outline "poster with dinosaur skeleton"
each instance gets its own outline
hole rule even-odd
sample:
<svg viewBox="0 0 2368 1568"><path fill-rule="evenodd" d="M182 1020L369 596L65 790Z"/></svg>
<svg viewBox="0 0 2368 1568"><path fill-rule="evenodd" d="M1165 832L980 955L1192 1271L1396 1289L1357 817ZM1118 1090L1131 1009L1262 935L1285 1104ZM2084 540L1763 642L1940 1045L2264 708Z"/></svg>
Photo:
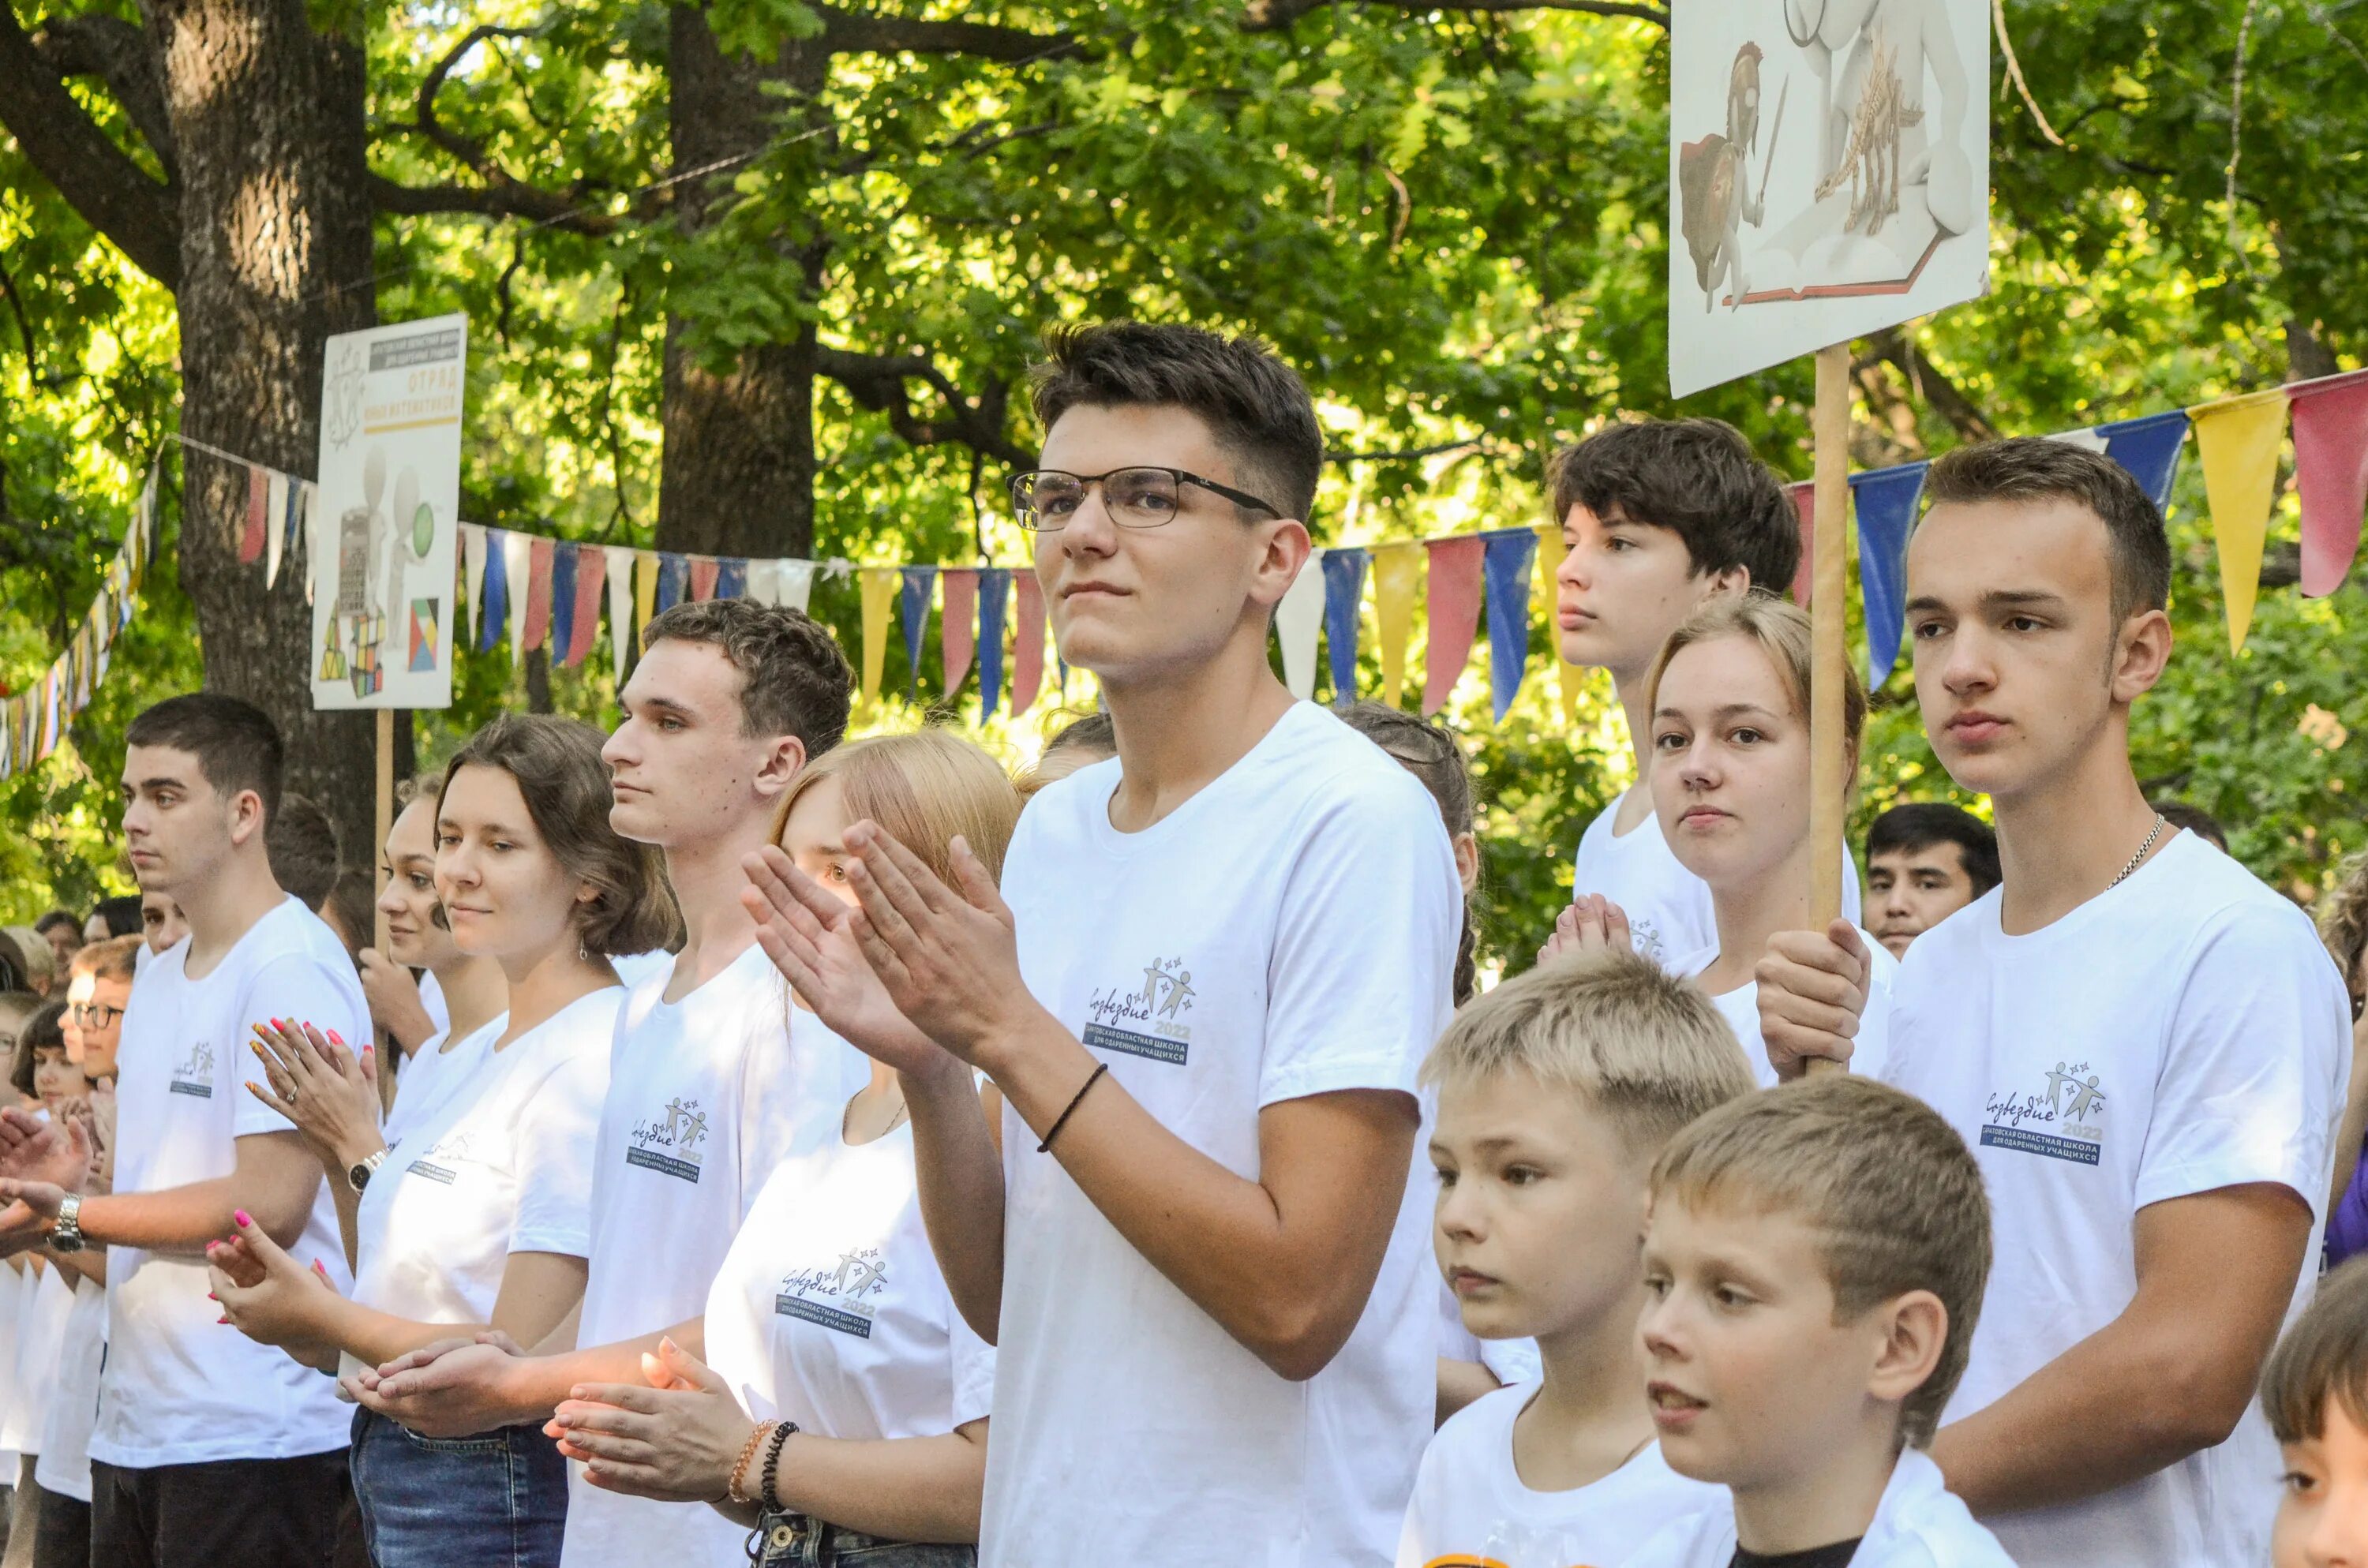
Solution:
<svg viewBox="0 0 2368 1568"><path fill-rule="evenodd" d="M308 664L315 708L448 708L451 699L455 555L467 317L457 314L336 335L326 342L318 474L308 548L313 628Z"/></svg>
<svg viewBox="0 0 2368 1568"><path fill-rule="evenodd" d="M1673 396L1681 396L1983 294L1988 288L1988 6L1986 0L1674 0L1672 29L1669 367Z"/></svg>

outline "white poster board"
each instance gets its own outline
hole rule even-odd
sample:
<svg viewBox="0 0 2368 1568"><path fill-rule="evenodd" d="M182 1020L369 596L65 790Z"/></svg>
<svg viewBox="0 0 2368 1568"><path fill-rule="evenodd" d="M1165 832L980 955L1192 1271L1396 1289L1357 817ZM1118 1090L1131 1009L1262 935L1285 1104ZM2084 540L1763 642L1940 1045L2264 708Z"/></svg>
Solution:
<svg viewBox="0 0 2368 1568"><path fill-rule="evenodd" d="M453 658L455 555L467 317L456 314L331 336L326 345L317 490L312 505L309 564L313 618L309 660L313 704L318 709L433 709L450 705Z"/></svg>
<svg viewBox="0 0 2368 1568"><path fill-rule="evenodd" d="M1838 345L1987 292L1988 286L1988 0L1673 0L1670 158L1669 368L1675 397Z"/></svg>

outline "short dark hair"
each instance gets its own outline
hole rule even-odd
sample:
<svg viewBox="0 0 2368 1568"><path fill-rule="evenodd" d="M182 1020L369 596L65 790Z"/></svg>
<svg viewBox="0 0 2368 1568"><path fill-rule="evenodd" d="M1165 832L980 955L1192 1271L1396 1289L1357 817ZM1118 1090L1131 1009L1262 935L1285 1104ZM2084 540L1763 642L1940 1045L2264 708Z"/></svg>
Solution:
<svg viewBox="0 0 2368 1568"><path fill-rule="evenodd" d="M1556 524L1581 504L1600 518L1668 528L1684 540L1696 574L1745 568L1752 587L1782 595L1793 582L1801 559L1799 512L1773 471L1757 457L1739 431L1721 420L1698 418L1617 422L1555 453L1548 470Z"/></svg>
<svg viewBox="0 0 2368 1568"><path fill-rule="evenodd" d="M2106 455L2048 437L2013 437L1958 447L1934 461L1927 474L1924 493L1930 503L2032 502L2063 498L2086 507L2103 523L2109 534L2112 616L2117 624L2136 611L2166 609L2172 564L2162 513L2128 471Z"/></svg>
<svg viewBox="0 0 2368 1568"><path fill-rule="evenodd" d="M102 899L93 912L105 919L110 938L140 934L143 928L142 894L124 894Z"/></svg>
<svg viewBox="0 0 2368 1568"><path fill-rule="evenodd" d="M795 735L812 759L840 743L849 720L854 673L830 632L801 609L737 598L680 602L653 618L643 631L643 648L669 639L715 645L744 678L741 695L744 733L752 737Z"/></svg>
<svg viewBox="0 0 2368 1568"><path fill-rule="evenodd" d="M125 731L126 746L171 748L191 754L209 786L226 798L251 789L261 801L267 821L279 814L285 746L278 726L261 709L240 699L214 692L196 692L165 699L136 715Z"/></svg>
<svg viewBox="0 0 2368 1568"><path fill-rule="evenodd" d="M2333 1401L2354 1424L2368 1428L2368 1257L2354 1257L2323 1277L2308 1306L2284 1333L2265 1365L2260 1380L2260 1403L2275 1439L2284 1445L2323 1437L2328 1404Z"/></svg>
<svg viewBox="0 0 2368 1568"><path fill-rule="evenodd" d="M2159 800L2151 802L2152 808L2172 827L2184 829L2208 841L2225 853L2228 847L2226 830L2216 817L2192 803L2177 800Z"/></svg>
<svg viewBox="0 0 2368 1568"><path fill-rule="evenodd" d="M588 951L613 956L636 954L670 945L681 931L677 909L655 846L623 839L608 825L612 800L609 769L600 756L605 737L590 725L556 716L505 713L478 731L454 755L446 769L444 790L463 767L486 767L509 774L517 783L538 834L568 875L592 884L597 896L575 914L581 940Z"/></svg>
<svg viewBox="0 0 2368 1568"><path fill-rule="evenodd" d="M1920 801L1896 805L1881 813L1869 827L1865 847L1868 862L1885 853L1910 853L1944 842L1955 844L1977 899L1998 885L2002 876L1994 827L1961 808L1945 802Z"/></svg>
<svg viewBox="0 0 2368 1568"><path fill-rule="evenodd" d="M1240 470L1244 487L1263 495L1289 517L1304 522L1312 512L1324 459L1324 441L1312 400L1301 377L1269 346L1253 336L1226 335L1181 324L1120 322L1055 327L1045 335L1046 360L1031 369L1032 411L1045 432L1074 407L1177 407L1198 417Z"/></svg>
<svg viewBox="0 0 2368 1568"><path fill-rule="evenodd" d="M33 928L37 934L46 937L50 931L62 926L73 931L79 939L85 922L63 908L53 908L35 921Z"/></svg>
<svg viewBox="0 0 2368 1568"><path fill-rule="evenodd" d="M47 1002L30 1017L18 1034L16 1055L11 1066L11 1084L22 1096L34 1096L35 1051L40 1049L63 1049L63 1019L67 1004L63 998Z"/></svg>
<svg viewBox="0 0 2368 1568"><path fill-rule="evenodd" d="M1108 711L1095 711L1078 718L1066 724L1045 743L1041 755L1048 757L1067 750L1084 750L1101 759L1116 756L1114 726Z"/></svg>
<svg viewBox="0 0 2368 1568"><path fill-rule="evenodd" d="M339 838L325 812L308 796L290 790L282 795L279 808L268 816L264 838L274 881L316 913L324 907L337 879L340 860Z"/></svg>

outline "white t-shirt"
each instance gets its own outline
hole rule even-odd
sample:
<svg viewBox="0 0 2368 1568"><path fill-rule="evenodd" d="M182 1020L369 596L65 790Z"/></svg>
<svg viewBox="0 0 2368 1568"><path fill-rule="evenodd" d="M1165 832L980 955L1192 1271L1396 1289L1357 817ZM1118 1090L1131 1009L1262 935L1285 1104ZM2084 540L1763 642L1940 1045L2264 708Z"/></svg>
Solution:
<svg viewBox="0 0 2368 1568"><path fill-rule="evenodd" d="M498 1015L456 1049L455 1055L481 1045L474 1060L431 1105L396 1129L388 1156L359 1199L355 1224L359 1266L354 1299L368 1306L413 1322L489 1323L509 1256L522 1251L588 1256L591 1166L617 1016L627 993L612 985L579 998L498 1050L490 1049L508 1026L508 1014Z"/></svg>
<svg viewBox="0 0 2368 1568"><path fill-rule="evenodd" d="M951 1300L922 1226L910 1124L859 1147L837 1140L781 1162L767 1179L707 1298L705 1323L708 1358L753 1417L791 1419L805 1429L836 1438L888 1439L942 1435L989 1414L994 1353L967 1328Z"/></svg>
<svg viewBox="0 0 2368 1568"><path fill-rule="evenodd" d="M1649 1444L1618 1469L1590 1484L1561 1491L1535 1491L1520 1479L1512 1449L1514 1420L1540 1392L1535 1381L1507 1387L1475 1401L1442 1425L1422 1455L1395 1557L1397 1568L1429 1568L1435 1563L1493 1563L1507 1568L1569 1568L1570 1564L1614 1562L1668 1523L1694 1512L1718 1509L1728 1502L1725 1489L1679 1475L1668 1468L1656 1443Z"/></svg>
<svg viewBox="0 0 2368 1568"><path fill-rule="evenodd" d="M1911 1449L1903 1450L1867 1530L1850 1560L1850 1568L2012 1568L2030 1560L2010 1554L1944 1485L1939 1469L1925 1452ZM1737 1544L1732 1503L1691 1515L1652 1537L1622 1568L1731 1568ZM2066 1543L2070 1560L2083 1560L2078 1543ZM2154 1568L2169 1568L2169 1559Z"/></svg>
<svg viewBox="0 0 2368 1568"><path fill-rule="evenodd" d="M1870 956L1869 995L1854 1041L1851 1071L1880 1077L1888 1056L1891 1000L1899 962L1869 933L1861 928L1858 933ZM1768 1058L1759 1015L1756 981L1711 996L1714 1006L1732 1027L1760 1087L1772 1087L1780 1081ZM1671 973L1690 980L1702 974L1719 956L1715 941L1708 948L1688 954L1668 966Z"/></svg>
<svg viewBox="0 0 2368 1568"><path fill-rule="evenodd" d="M74 1289L54 1264L46 1264L38 1269L28 1265L13 1281L19 1298L13 1390L4 1411L0 1411L0 1445L23 1456L39 1455L48 1406L52 1397L66 1324L74 1297Z"/></svg>
<svg viewBox="0 0 2368 1568"><path fill-rule="evenodd" d="M382 1135L391 1144L406 1123L434 1108L457 1085L469 1079L472 1070L483 1062L492 1037L480 1028L458 1041L450 1041L448 1030L440 1028L405 1062L398 1079L394 1101L384 1120Z"/></svg>
<svg viewBox="0 0 2368 1568"><path fill-rule="evenodd" d="M235 1170L237 1137L295 1131L242 1086L254 1072L253 1025L277 1017L306 1022L354 1042L370 1038L368 1009L351 960L336 934L291 896L256 921L205 977L192 982L186 973L189 939L156 958L134 986L120 1029L116 1192L157 1192L228 1176ZM108 1348L90 1457L120 1467L141 1468L233 1459L291 1458L346 1448L352 1418L331 1380L222 1324L202 1254L167 1255L116 1244L108 1249ZM293 1256L320 1260L339 1291L351 1290L331 1194L322 1183Z"/></svg>
<svg viewBox="0 0 2368 1568"><path fill-rule="evenodd" d="M417 986L422 1006L439 1036L450 1031L450 1008L437 975L431 971L422 970L417 978ZM413 1060L425 1053L427 1047L424 1043Z"/></svg>
<svg viewBox="0 0 2368 1568"><path fill-rule="evenodd" d="M17 1333L21 1292L4 1276L0 1276L0 1412L4 1412L15 1400ZM0 1475L15 1474L20 1467L21 1454L0 1445Z"/></svg>
<svg viewBox="0 0 2368 1568"><path fill-rule="evenodd" d="M97 1415L101 1368L106 1347L107 1294L104 1287L77 1274L59 1354L57 1374L42 1425L36 1479L41 1488L87 1504L91 1499L88 1446Z"/></svg>
<svg viewBox="0 0 2368 1568"><path fill-rule="evenodd" d="M1708 885L1683 866L1664 836L1656 813L1647 811L1638 825L1624 835L1613 832L1622 797L1615 797L1585 829L1575 857L1573 897L1600 893L1619 905L1630 921L1633 943L1638 951L1666 965L1684 955L1715 946L1717 936L1713 897ZM1855 924L1861 918L1861 893L1854 862L1846 845L1842 913Z"/></svg>
<svg viewBox="0 0 2368 1568"><path fill-rule="evenodd" d="M746 951L699 989L671 1005L662 1000L672 965L633 986L619 1016L591 1183L591 1252L577 1344L586 1347L638 1338L703 1314L712 1284L764 1180L778 1161L837 1139L845 1101L869 1076L869 1062L808 1012L789 1016L788 987L754 941ZM609 1568L621 1563L733 1563L745 1562L745 1528L710 1509L632 1497L591 1487L573 1467L563 1568Z"/></svg>
<svg viewBox="0 0 2368 1568"><path fill-rule="evenodd" d="M1026 808L1006 861L1004 893L1016 915L1020 967L1033 994L1109 1066L1110 1077L1171 1132L1241 1177L1256 1177L1259 1110L1279 1101L1354 1089L1414 1093L1417 1063L1446 1020L1463 898L1437 806L1413 776L1323 709L1297 702L1236 765L1147 830L1121 835L1107 817L1121 765L1105 761L1045 789ZM981 1553L989 1568L1207 1563L1214 1540L1267 1568L1316 1568L1386 1562L1436 1406L1437 1276L1430 1260L1430 1191L1410 1182L1367 1309L1339 1355L1314 1379L1293 1383L1270 1371L1133 1248L1008 1107L1002 1133L1006 1206L1004 1286Z"/></svg>
<svg viewBox="0 0 2368 1568"><path fill-rule="evenodd" d="M2296 1191L2322 1221L2334 1126L2343 1102L2351 1031L2341 980L2305 915L2207 842L2180 832L2125 881L2032 934L2003 935L1998 889L1919 936L1897 972L1886 1079L1933 1105L1967 1141L1981 1166L1994 1211L1994 1260L1967 1370L1943 1417L1953 1422L1984 1408L2121 1313L2135 1295L2133 1217L2147 1205L2244 1183L2280 1183ZM2138 1482L2078 1504L2001 1516L1989 1522L2024 1567L2249 1568L2266 1561L2278 1458L2263 1417L2250 1403L2231 1438ZM2314 1241L2302 1283L2316 1270Z"/></svg>
<svg viewBox="0 0 2368 1568"><path fill-rule="evenodd" d="M1452 1290L1441 1281L1439 1291L1440 1318L1438 1354L1441 1358L1482 1365L1504 1386L1533 1381L1541 1376L1540 1354L1533 1338L1482 1340L1463 1325L1459 1306ZM1429 1182L1434 1179L1429 1170L1417 1173L1417 1182Z"/></svg>

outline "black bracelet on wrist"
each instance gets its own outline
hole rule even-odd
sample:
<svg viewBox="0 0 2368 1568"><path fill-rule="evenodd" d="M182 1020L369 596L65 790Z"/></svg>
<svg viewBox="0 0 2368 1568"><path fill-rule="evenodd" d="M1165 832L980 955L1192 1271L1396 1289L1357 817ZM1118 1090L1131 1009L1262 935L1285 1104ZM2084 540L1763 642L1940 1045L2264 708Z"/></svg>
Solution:
<svg viewBox="0 0 2368 1568"><path fill-rule="evenodd" d="M1109 1070L1108 1062L1098 1062L1095 1069L1048 1130L1037 1152L1041 1153L1048 1153L1053 1141L1090 1090Z"/></svg>
<svg viewBox="0 0 2368 1568"><path fill-rule="evenodd" d="M800 1429L794 1422L783 1420L774 1428L767 1445L758 1495L759 1505L766 1513L784 1512L776 1490L780 1460L788 1437Z"/></svg>

